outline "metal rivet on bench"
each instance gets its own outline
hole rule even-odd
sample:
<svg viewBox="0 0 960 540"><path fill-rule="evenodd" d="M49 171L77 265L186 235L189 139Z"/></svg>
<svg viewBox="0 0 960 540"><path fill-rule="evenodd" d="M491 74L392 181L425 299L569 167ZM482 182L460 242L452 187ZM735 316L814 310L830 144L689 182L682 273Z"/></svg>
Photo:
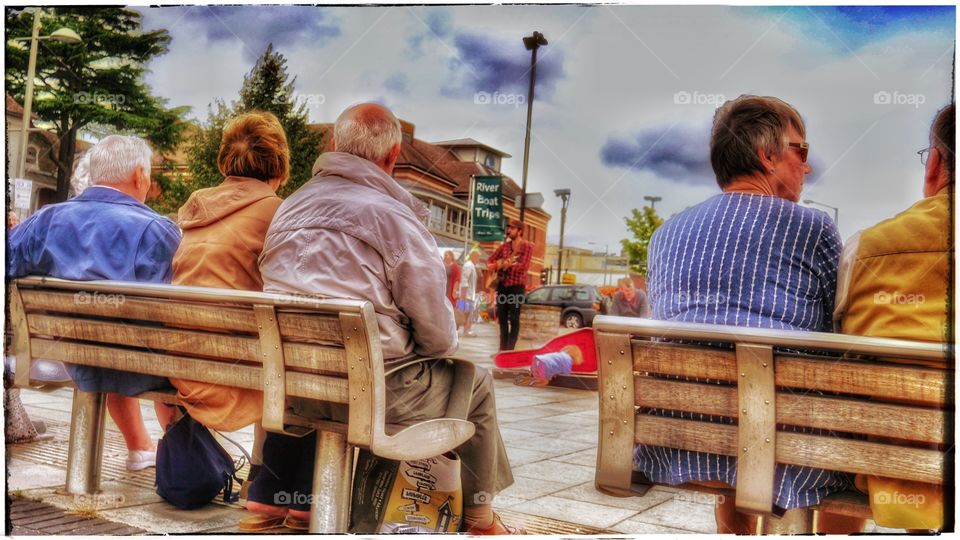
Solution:
<svg viewBox="0 0 960 540"><path fill-rule="evenodd" d="M742 374L741 372L741 377L746 377L746 373L744 371Z"/></svg>
<svg viewBox="0 0 960 540"><path fill-rule="evenodd" d="M767 367L767 363L765 362L763 362L762 365L764 368Z"/></svg>
<svg viewBox="0 0 960 540"><path fill-rule="evenodd" d="M359 328L355 327L354 326L353 331L357 331L358 329Z"/></svg>
<svg viewBox="0 0 960 540"><path fill-rule="evenodd" d="M365 392L365 387L362 387L361 390L363 392Z"/></svg>
<svg viewBox="0 0 960 540"><path fill-rule="evenodd" d="M277 345L275 345L275 349L279 349L279 346Z"/></svg>
<svg viewBox="0 0 960 540"><path fill-rule="evenodd" d="M765 441L766 443L770 443L771 441L771 439L770 438L766 438Z"/></svg>
<svg viewBox="0 0 960 540"><path fill-rule="evenodd" d="M744 454L745 453L748 451L747 447L744 447L743 450Z"/></svg>
<svg viewBox="0 0 960 540"><path fill-rule="evenodd" d="M614 431L612 429L609 433L609 435L612 435L610 436L614 435Z"/></svg>
<svg viewBox="0 0 960 540"><path fill-rule="evenodd" d="M620 350L619 353L621 355L625 355L625 351L624 350Z"/></svg>
<svg viewBox="0 0 960 540"><path fill-rule="evenodd" d="M608 360L608 365L612 365L612 360Z"/></svg>
<svg viewBox="0 0 960 540"><path fill-rule="evenodd" d="M628 388L626 387L628 386L624 385L623 384L622 389L626 390Z"/></svg>
<svg viewBox="0 0 960 540"><path fill-rule="evenodd" d="M747 409L742 409L742 413L745 414L747 413Z"/></svg>
<svg viewBox="0 0 960 540"><path fill-rule="evenodd" d="M623 424L627 425L625 424L627 424L627 420L623 420Z"/></svg>
<svg viewBox="0 0 960 540"><path fill-rule="evenodd" d="M770 401L768 400L764 400L764 403L768 405L770 404Z"/></svg>
<svg viewBox="0 0 960 540"><path fill-rule="evenodd" d="M613 395L608 396L611 398L609 399L615 399L615 396Z"/></svg>

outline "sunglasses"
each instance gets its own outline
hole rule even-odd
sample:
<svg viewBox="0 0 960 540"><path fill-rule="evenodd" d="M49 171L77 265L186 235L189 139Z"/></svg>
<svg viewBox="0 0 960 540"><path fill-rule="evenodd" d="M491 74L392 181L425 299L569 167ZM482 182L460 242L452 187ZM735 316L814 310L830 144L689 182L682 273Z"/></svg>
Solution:
<svg viewBox="0 0 960 540"><path fill-rule="evenodd" d="M793 142L789 142L787 146L793 147L799 149L801 161L806 163L809 151L809 144L805 142L799 143Z"/></svg>

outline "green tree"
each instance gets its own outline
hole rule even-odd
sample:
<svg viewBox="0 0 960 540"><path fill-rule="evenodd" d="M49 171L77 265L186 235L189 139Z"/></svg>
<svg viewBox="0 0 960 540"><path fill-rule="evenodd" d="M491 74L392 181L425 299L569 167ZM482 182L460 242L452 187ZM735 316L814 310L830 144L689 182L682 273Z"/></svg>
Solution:
<svg viewBox="0 0 960 540"><path fill-rule="evenodd" d="M229 107L221 100L216 100L209 108L207 120L203 123L201 131L194 139L188 150L189 160L188 165L196 188L217 185L222 179L216 161L225 124L236 114L257 110L274 113L284 128L291 154L291 170L289 182L278 193L284 198L311 178L311 168L319 152L322 139L319 134L309 129L307 101L297 99L294 93L296 77L290 78L286 68L286 59L270 44L246 76L239 93L239 101L233 101Z"/></svg>
<svg viewBox="0 0 960 540"><path fill-rule="evenodd" d="M152 95L141 79L150 60L165 53L171 38L166 30L143 31L141 25L141 15L134 10L114 7L79 7L57 6L40 10L40 35L46 35L61 27L70 28L82 37L82 44L69 44L48 40L42 41L37 58L33 110L41 122L51 124L60 141L57 156L50 156L57 166L58 200L66 200L72 171L78 131L90 125L108 126L119 132L141 134L159 151L169 151L178 145L183 127L182 117L189 108L167 108L164 100ZM15 38L31 37L34 18L33 10L8 10L6 21L6 91L21 104L24 100L29 53L29 41L10 42Z"/></svg>
<svg viewBox="0 0 960 540"><path fill-rule="evenodd" d="M634 239L624 239L620 241L629 262L630 269L646 278L647 272L648 248L650 240L657 228L662 225L664 221L653 208L648 206L641 209L631 209L631 216L625 218L626 224Z"/></svg>

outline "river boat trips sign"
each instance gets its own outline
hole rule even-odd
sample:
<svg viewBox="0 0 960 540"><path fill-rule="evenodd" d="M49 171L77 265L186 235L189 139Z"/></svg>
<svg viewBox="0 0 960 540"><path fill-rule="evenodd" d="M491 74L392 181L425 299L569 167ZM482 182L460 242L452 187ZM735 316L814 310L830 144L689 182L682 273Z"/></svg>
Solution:
<svg viewBox="0 0 960 540"><path fill-rule="evenodd" d="M474 191L473 204L471 209L473 224L473 240L481 242L486 241L499 241L504 239L504 230L502 180L502 176L475 176L474 181Z"/></svg>

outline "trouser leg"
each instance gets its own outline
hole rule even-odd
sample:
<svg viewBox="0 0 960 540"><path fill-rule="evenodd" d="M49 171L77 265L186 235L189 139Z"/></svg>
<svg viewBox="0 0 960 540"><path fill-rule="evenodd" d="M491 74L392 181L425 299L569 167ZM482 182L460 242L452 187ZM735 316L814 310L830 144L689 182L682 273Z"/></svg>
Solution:
<svg viewBox="0 0 960 540"><path fill-rule="evenodd" d="M477 427L473 437L457 449L461 459L461 476L465 506L491 503L495 494L513 484L513 477L496 418L496 407L492 375L485 369L478 367L475 375L471 407L468 418Z"/></svg>
<svg viewBox="0 0 960 540"><path fill-rule="evenodd" d="M507 302L507 295L504 289L498 289L496 297L496 310L499 328L499 351L510 350L512 349L508 346L509 342L510 325L509 316L509 305Z"/></svg>

